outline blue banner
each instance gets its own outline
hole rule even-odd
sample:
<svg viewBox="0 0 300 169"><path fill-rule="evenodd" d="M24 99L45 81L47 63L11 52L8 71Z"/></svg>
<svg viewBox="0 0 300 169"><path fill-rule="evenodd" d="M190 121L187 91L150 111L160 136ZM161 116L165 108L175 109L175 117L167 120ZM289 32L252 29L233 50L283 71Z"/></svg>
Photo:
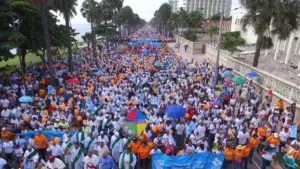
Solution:
<svg viewBox="0 0 300 169"><path fill-rule="evenodd" d="M48 140L52 140L56 137L59 137L62 143L63 140L63 137L64 133L60 131L54 131L46 130L42 130L41 133L46 136ZM19 135L21 136L26 140L27 140L32 137L36 135L37 133L37 131L26 131L28 132L23 132Z"/></svg>
<svg viewBox="0 0 300 169"><path fill-rule="evenodd" d="M223 164L224 156L223 154L216 154L208 152L203 152L205 153L199 153L191 155L173 156L169 156L162 154L156 154L152 156L152 169L221 169Z"/></svg>

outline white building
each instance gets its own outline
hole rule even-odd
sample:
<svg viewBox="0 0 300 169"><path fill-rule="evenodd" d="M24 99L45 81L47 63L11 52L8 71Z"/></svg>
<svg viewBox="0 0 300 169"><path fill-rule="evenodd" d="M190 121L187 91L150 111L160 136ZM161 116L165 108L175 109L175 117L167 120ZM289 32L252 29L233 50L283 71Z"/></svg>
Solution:
<svg viewBox="0 0 300 169"><path fill-rule="evenodd" d="M181 7L187 11L189 12L198 10L202 11L206 19L207 19L216 14L220 13L222 6L222 1L223 1L224 9L224 15L225 17L229 17L232 3L232 0L180 0L178 2L177 9L180 9Z"/></svg>
<svg viewBox="0 0 300 169"><path fill-rule="evenodd" d="M284 58L284 63L287 64L289 63L291 57L295 56L300 54L300 29L298 29L290 34L290 37L285 40L281 40L275 35L270 34L274 45L273 48L269 50L265 50L264 55L267 56L270 51L274 52L274 60L277 60L279 56L283 56ZM245 14L246 14L247 10L243 7L239 7L237 10L231 11L232 20L231 31L239 31L241 32L241 36L245 39L247 44L256 44L257 39L257 35L256 35L253 27L248 25L245 32L242 28L242 19ZM268 36L268 32L269 31L265 32L265 36ZM300 69L300 62L299 60L298 69ZM269 28L272 30L272 27Z"/></svg>
<svg viewBox="0 0 300 169"><path fill-rule="evenodd" d="M172 12L176 12L177 10L177 8L178 0L169 0L168 3L172 8Z"/></svg>

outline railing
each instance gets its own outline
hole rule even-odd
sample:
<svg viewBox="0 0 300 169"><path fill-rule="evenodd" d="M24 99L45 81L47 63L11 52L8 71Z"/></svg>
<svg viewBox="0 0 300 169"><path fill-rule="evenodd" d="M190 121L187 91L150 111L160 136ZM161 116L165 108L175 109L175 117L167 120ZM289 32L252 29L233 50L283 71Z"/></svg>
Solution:
<svg viewBox="0 0 300 169"><path fill-rule="evenodd" d="M256 72L260 77L259 85L267 90L267 89L271 89L275 95L289 103L295 103L299 104L300 102L300 87L295 84L288 81L275 76L269 73L256 68L251 66L231 57L230 56L230 52L222 50L220 52L220 64L222 64L233 69L235 72L243 76L248 73L251 72ZM217 50L214 46L206 45L206 56L211 56L211 57L215 62ZM300 107L298 104L297 107Z"/></svg>

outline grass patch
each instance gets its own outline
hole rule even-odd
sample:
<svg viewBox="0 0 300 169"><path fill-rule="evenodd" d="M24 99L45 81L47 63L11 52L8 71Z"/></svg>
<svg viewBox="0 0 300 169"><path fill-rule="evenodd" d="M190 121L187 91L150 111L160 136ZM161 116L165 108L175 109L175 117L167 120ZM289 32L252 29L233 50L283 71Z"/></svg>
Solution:
<svg viewBox="0 0 300 169"><path fill-rule="evenodd" d="M8 73L14 70L14 67L12 66L19 66L19 58L20 57L16 56L14 58L7 60L9 61L4 61L0 62L0 73ZM25 58L26 65L30 65L28 64L32 61L33 64L36 64L41 62L41 61L40 57L32 53L28 53Z"/></svg>

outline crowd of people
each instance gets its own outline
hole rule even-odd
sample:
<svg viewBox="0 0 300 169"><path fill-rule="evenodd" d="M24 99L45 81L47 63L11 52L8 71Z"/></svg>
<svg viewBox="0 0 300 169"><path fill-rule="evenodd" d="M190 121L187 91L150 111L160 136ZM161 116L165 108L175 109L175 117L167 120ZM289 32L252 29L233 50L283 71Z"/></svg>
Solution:
<svg viewBox="0 0 300 169"><path fill-rule="evenodd" d="M1 153L0 162L0 168L49 169L131 169L136 168L145 169L150 168L151 156L158 154L165 154L169 156L189 155L205 152L220 153L224 154L223 168L247 169L249 164L253 162L255 154L262 157L262 169L266 169L276 157L279 152L286 152L285 156L295 164L300 154L300 139L291 135L291 127L295 121L296 104L286 107L281 99L274 105L271 91L265 94L254 86L250 80L241 85L226 81L233 74L225 75L224 71L231 71L221 66L218 75L209 60L188 62L180 56L176 56L165 44L149 48L147 44L140 44L133 50L129 47L107 53L99 53L94 57L84 49L80 50L73 58L74 66L74 72L68 72L67 59L55 59L56 85L49 85L48 65L30 65L26 71L25 86L16 71L8 75L3 75L0 88L1 136L0 149ZM124 121L129 112L136 110L142 112L147 118L147 125L140 134L131 130ZM137 31L134 36L137 40L149 37L157 40L162 36L150 27ZM177 118L172 118L165 114L165 109L171 105L180 105L186 110L184 116ZM24 103L19 101L22 96L31 97L33 101ZM50 138L47 132L63 133L63 137L54 136ZM219 77L217 87L213 87L215 75ZM35 133L28 137L27 133ZM147 53L141 51L147 48Z"/></svg>

